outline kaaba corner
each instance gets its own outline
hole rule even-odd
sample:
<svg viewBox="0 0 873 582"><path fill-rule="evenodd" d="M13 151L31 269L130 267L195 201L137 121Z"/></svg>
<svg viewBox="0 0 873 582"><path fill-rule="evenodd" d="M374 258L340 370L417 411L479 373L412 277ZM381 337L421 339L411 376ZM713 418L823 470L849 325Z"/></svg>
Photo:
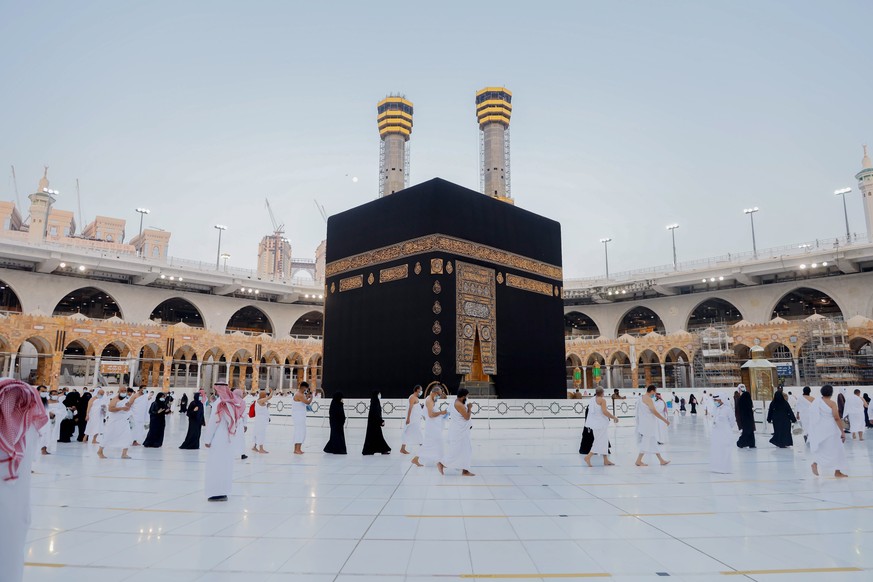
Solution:
<svg viewBox="0 0 873 582"><path fill-rule="evenodd" d="M373 390L392 398L407 396L414 385L440 381L453 392L465 385L473 395L506 398L558 398L566 395L560 223L441 179L436 178L330 217L327 228L323 384L328 395L339 391L350 397L367 397Z"/></svg>

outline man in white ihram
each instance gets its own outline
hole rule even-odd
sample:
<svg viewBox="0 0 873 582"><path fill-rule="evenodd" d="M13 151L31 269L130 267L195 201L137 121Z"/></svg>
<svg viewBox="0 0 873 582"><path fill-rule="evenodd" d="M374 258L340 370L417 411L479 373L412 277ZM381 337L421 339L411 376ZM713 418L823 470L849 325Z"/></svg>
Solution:
<svg viewBox="0 0 873 582"><path fill-rule="evenodd" d="M23 575L26 537L30 522L31 501L30 497L31 467L38 443L38 431L48 423L48 415L35 389L25 383L11 379L0 380L0 514L2 521L0 528L0 579L4 582L21 582Z"/></svg>
<svg viewBox="0 0 873 582"><path fill-rule="evenodd" d="M845 416L848 417L850 430L853 440L857 438L863 442L864 433L866 426L864 411L867 406L866 402L861 397L861 393L860 389L855 389L853 394L847 394L844 411Z"/></svg>
<svg viewBox="0 0 873 582"><path fill-rule="evenodd" d="M834 476L838 478L844 478L848 476L842 472L846 465L846 457L843 444L845 438L842 421L839 414L837 404L832 401L833 387L829 385L825 385L820 389L821 397L814 402L810 408L810 416L814 419L809 431L809 442L814 459L811 468L814 475L819 476L819 469L834 469Z"/></svg>
<svg viewBox="0 0 873 582"><path fill-rule="evenodd" d="M449 417L448 440L447 450L441 461L437 463L438 470L443 474L445 468L460 469L463 476L476 476L470 471L472 455L471 432L471 414L472 404L467 402L469 391L465 388L460 388L457 394L453 412Z"/></svg>
<svg viewBox="0 0 873 582"><path fill-rule="evenodd" d="M648 466L643 461L645 454L655 454L661 465L667 465L670 461L664 459L661 455L661 447L658 442L658 427L656 422L660 421L669 426L670 421L656 410L653 399L657 390L653 384L647 387L646 394L641 399L641 404L637 410L637 415L639 447L639 454L635 464L639 466Z"/></svg>

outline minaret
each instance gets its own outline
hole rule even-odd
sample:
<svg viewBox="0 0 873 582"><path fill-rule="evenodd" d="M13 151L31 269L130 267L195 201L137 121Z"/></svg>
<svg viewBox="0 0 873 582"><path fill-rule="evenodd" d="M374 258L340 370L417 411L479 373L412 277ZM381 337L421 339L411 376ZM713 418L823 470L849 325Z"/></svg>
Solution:
<svg viewBox="0 0 873 582"><path fill-rule="evenodd" d="M37 191L28 196L31 202L30 209L30 217L28 241L36 243L45 241L46 235L48 218L52 206L56 200L54 196L57 192L49 189L49 182L47 178L47 172L48 168L46 165L44 175L40 180Z"/></svg>
<svg viewBox="0 0 873 582"><path fill-rule="evenodd" d="M510 140L509 127L512 108L511 104L512 93L504 87L486 87L476 93L476 113L480 130L480 188L483 193L501 200L512 203L510 183Z"/></svg>
<svg viewBox="0 0 873 582"><path fill-rule="evenodd" d="M864 154L862 160L862 169L855 177L858 181L859 185L859 189L862 196L863 202L868 241L873 242L873 165L867 151L867 146L863 145Z"/></svg>
<svg viewBox="0 0 873 582"><path fill-rule="evenodd" d="M410 139L413 123L413 103L399 96L388 96L377 104L377 120L380 137L380 162L379 193L380 197L392 194L407 187L409 183L409 150L406 143Z"/></svg>

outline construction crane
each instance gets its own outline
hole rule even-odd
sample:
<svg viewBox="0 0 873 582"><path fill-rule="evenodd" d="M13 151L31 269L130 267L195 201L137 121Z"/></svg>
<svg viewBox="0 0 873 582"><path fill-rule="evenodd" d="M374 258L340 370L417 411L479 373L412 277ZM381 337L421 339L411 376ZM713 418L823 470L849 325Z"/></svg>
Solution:
<svg viewBox="0 0 873 582"><path fill-rule="evenodd" d="M265 197L265 202L272 224L274 231L272 236L273 240L273 266L272 270L274 274L278 274L281 279L285 279L285 274L283 266L282 255L284 251L284 243L286 240L284 236L285 228L284 223L279 223L276 219L268 199Z"/></svg>
<svg viewBox="0 0 873 582"><path fill-rule="evenodd" d="M274 230L274 235L279 235L284 234L284 224L279 224L276 219L268 199L265 198L266 207L268 211Z"/></svg>
<svg viewBox="0 0 873 582"><path fill-rule="evenodd" d="M316 200L314 200L314 202L325 223L327 223L328 219L327 213L326 212L323 206Z"/></svg>

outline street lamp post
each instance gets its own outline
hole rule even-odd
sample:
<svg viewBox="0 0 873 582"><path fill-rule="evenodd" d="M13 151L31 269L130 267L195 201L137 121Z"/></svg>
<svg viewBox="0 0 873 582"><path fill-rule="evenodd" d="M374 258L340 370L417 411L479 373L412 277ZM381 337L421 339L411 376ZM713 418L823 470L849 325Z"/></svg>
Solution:
<svg viewBox="0 0 873 582"><path fill-rule="evenodd" d="M673 223L665 228L671 232L672 241L673 261L673 265L674 271L678 269L676 247L675 235L675 231L680 225Z"/></svg>
<svg viewBox="0 0 873 582"><path fill-rule="evenodd" d="M759 207L749 208L743 210L745 214L749 215L751 224L751 228L753 247L753 253L754 259L758 259L757 251L755 233L754 218L754 214L759 211Z"/></svg>
<svg viewBox="0 0 873 582"><path fill-rule="evenodd" d="M851 243L851 237L848 218L846 202L845 195L851 192L853 190L849 187L837 190L833 193L836 195L842 196L842 200L844 209L845 227L846 228L847 244Z"/></svg>
<svg viewBox="0 0 873 582"><path fill-rule="evenodd" d="M228 229L225 225L217 224L213 227L219 231L218 244L217 256L216 263L216 270L219 270L221 254L221 236L223 231Z"/></svg>
<svg viewBox="0 0 873 582"><path fill-rule="evenodd" d="M609 274L608 251L608 243L612 241L610 237L600 239L600 242L604 244L605 256L606 279L609 280Z"/></svg>
<svg viewBox="0 0 873 582"><path fill-rule="evenodd" d="M227 262L231 255L228 253L221 253L220 257L224 262L224 263L223 267L225 272L227 271Z"/></svg>
<svg viewBox="0 0 873 582"><path fill-rule="evenodd" d="M150 213L150 210L145 208L136 208L136 212L140 214L140 220L138 238L142 239L141 238L142 231L143 225L143 220L144 216ZM142 245L140 239L140 248L139 252L142 253Z"/></svg>

